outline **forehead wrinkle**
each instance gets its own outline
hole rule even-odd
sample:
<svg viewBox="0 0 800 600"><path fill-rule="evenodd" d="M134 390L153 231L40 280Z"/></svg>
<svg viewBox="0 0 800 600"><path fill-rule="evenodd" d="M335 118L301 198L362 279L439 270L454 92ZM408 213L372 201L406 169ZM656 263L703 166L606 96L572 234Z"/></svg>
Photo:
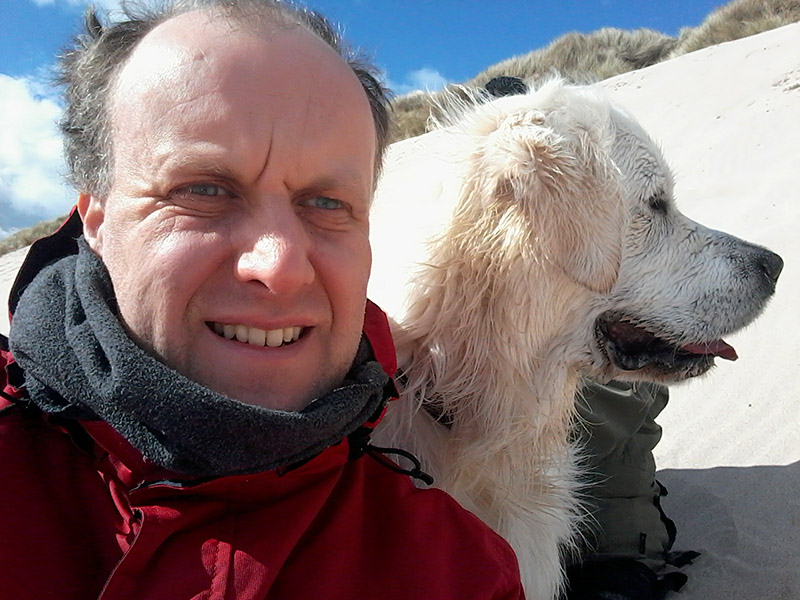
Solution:
<svg viewBox="0 0 800 600"><path fill-rule="evenodd" d="M302 140L302 154L284 182L285 187L290 190L344 190L368 197L372 195L374 172L373 161L370 161L370 172L366 174L345 164L317 164L318 144L327 145L334 143L327 125L331 121L329 113L337 112L338 106L332 104L329 96L317 97L309 93L298 99L286 96L291 106L288 112L293 113L292 123L300 128L293 131L288 120L276 119L271 121L271 137L261 175L265 174L270 163L270 157L274 155L274 160L281 160L280 146L289 138L296 144L297 139ZM329 68L312 72L311 76L323 81L329 79L336 84L342 84L341 73L331 73ZM368 115L370 128L373 124L367 98L354 75L351 82L356 93L363 96L365 114ZM308 180L295 181L291 174L313 171L319 174ZM283 95L279 88L273 92L274 97ZM348 67L344 74L351 76ZM323 47L324 52L328 51L327 47Z"/></svg>
<svg viewBox="0 0 800 600"><path fill-rule="evenodd" d="M231 181L240 181L242 178L242 174L236 170L235 166L225 161L227 153L223 153L221 160L206 153L197 154L182 152L177 160L173 158L175 155L171 153L167 154L165 160L161 161L162 168L166 173L186 171L189 174L196 174L209 175L218 178Z"/></svg>

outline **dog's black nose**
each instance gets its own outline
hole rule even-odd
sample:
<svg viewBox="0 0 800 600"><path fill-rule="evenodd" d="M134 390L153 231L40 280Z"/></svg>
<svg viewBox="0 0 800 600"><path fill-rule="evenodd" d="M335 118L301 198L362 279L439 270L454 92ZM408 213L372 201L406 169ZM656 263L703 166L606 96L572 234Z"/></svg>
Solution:
<svg viewBox="0 0 800 600"><path fill-rule="evenodd" d="M773 286L776 284L784 265L782 258L778 255L768 250L764 249L758 258L759 265Z"/></svg>

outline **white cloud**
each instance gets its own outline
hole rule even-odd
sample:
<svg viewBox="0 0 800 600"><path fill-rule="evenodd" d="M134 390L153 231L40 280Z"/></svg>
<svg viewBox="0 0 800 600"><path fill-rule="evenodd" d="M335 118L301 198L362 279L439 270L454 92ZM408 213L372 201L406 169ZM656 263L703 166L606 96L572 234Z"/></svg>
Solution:
<svg viewBox="0 0 800 600"><path fill-rule="evenodd" d="M51 6L60 5L70 7L80 8L82 9L91 4L104 10L110 13L119 11L122 0L29 0L34 4L41 7L46 6Z"/></svg>
<svg viewBox="0 0 800 600"><path fill-rule="evenodd" d="M74 202L74 194L62 179L65 169L57 123L61 110L55 99L54 91L42 82L34 79L11 77L0 73L0 129L3 133L4 143L0 145L0 229L8 232L13 229L31 225L41 220L64 214Z"/></svg>
<svg viewBox="0 0 800 600"><path fill-rule="evenodd" d="M423 68L409 72L401 83L388 79L387 82L388 87L397 95L402 95L417 91L437 91L441 89L450 82L436 70L428 67Z"/></svg>
<svg viewBox="0 0 800 600"><path fill-rule="evenodd" d="M422 68L411 73L409 78L413 85L418 86L418 88L427 91L435 91L441 89L448 83L447 79L434 69L428 68Z"/></svg>

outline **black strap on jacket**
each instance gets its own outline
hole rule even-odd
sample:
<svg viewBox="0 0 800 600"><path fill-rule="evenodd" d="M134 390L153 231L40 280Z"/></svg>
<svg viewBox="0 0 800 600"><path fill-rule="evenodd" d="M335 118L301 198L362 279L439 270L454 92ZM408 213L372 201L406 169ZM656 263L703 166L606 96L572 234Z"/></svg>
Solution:
<svg viewBox="0 0 800 600"><path fill-rule="evenodd" d="M370 439L373 430L368 427L361 427L348 436L350 444L350 459L354 460L366 454L386 468L397 473L408 475L428 485L432 485L434 481L433 477L422 470L422 465L418 458L408 451L398 448L379 447L371 444ZM405 469L390 459L389 455L399 456L411 462L413 466L409 469Z"/></svg>

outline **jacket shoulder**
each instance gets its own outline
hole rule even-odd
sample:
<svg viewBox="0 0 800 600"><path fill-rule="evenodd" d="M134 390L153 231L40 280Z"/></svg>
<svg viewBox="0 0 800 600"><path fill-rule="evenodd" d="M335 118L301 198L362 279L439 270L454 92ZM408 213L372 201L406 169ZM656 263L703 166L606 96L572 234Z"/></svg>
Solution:
<svg viewBox="0 0 800 600"><path fill-rule="evenodd" d="M37 410L8 402L0 411L0 501L0 586L4 597L24 599L44 597L50 593L64 598L96 597L102 587L103 575L111 569L120 556L113 526L120 519L109 496L109 491L97 470L94 456L77 445L72 435L51 424ZM48 565L48 579L41 580L41 565Z"/></svg>
<svg viewBox="0 0 800 600"><path fill-rule="evenodd" d="M424 582L430 598L523 598L523 594L517 558L509 544L473 514L465 509L444 491L434 488L418 489L407 476L391 472L370 459L363 460L372 497L365 501L368 512L382 523L384 540L398 550L394 561L397 568L406 570L420 582Z"/></svg>

